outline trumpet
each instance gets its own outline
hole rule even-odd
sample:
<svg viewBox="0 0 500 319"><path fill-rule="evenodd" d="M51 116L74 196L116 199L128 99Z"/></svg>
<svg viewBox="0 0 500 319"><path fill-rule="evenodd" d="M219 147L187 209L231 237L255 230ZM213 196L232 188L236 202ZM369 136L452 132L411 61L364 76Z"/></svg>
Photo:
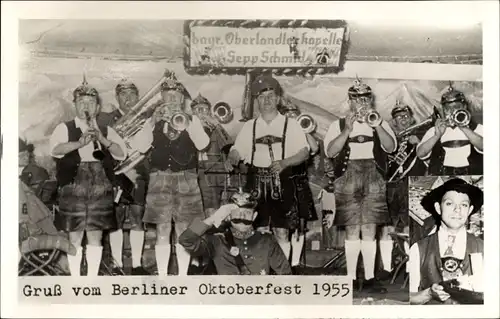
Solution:
<svg viewBox="0 0 500 319"><path fill-rule="evenodd" d="M172 128L173 129L177 131L181 132L187 129L189 122L189 116L185 113L180 111L176 111L171 117L169 123Z"/></svg>
<svg viewBox="0 0 500 319"><path fill-rule="evenodd" d="M104 159L105 156L103 151L100 149L98 141L94 140L93 141L94 150L92 154L94 158L100 161ZM87 124L91 129L93 126L91 120L91 118L89 112L85 111L85 115L87 123Z"/></svg>
<svg viewBox="0 0 500 319"><path fill-rule="evenodd" d="M382 121L380 114L376 111L372 109L366 110L368 109L364 108L356 112L356 120L361 123L366 123L371 127L376 127L380 125Z"/></svg>
<svg viewBox="0 0 500 319"><path fill-rule="evenodd" d="M210 111L211 115L215 118L222 124L226 124L232 121L234 117L234 116L233 112L231 108L227 103L223 102L219 102L212 106Z"/></svg>
<svg viewBox="0 0 500 319"><path fill-rule="evenodd" d="M297 121L301 127L305 134L307 134L311 133L317 128L317 124L315 120L310 115L306 114L302 114L297 117Z"/></svg>
<svg viewBox="0 0 500 319"><path fill-rule="evenodd" d="M469 111L464 109L458 109L454 111L453 111L451 115L447 118L447 121L449 126L465 126L469 125L471 119L471 115Z"/></svg>

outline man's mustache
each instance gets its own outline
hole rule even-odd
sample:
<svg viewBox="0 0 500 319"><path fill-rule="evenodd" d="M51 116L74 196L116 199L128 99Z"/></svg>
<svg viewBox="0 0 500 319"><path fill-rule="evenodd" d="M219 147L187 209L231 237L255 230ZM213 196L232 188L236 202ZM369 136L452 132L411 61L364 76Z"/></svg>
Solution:
<svg viewBox="0 0 500 319"><path fill-rule="evenodd" d="M250 225L254 222L252 220L237 218L233 219L231 219L232 224L233 223L240 224Z"/></svg>

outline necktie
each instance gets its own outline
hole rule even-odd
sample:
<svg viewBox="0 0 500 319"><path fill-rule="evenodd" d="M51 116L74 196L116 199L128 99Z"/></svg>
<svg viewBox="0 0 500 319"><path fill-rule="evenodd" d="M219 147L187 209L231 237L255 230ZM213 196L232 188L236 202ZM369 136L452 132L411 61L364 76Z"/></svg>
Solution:
<svg viewBox="0 0 500 319"><path fill-rule="evenodd" d="M448 238L448 246L445 252L444 256L453 256L453 250L452 248L456 238L457 237L453 235L449 235Z"/></svg>

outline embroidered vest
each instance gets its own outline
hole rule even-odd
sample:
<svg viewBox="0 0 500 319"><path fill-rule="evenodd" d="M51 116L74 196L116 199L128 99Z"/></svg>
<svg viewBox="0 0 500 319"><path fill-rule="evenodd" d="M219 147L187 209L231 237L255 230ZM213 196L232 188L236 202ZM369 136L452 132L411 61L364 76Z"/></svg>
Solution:
<svg viewBox="0 0 500 319"><path fill-rule="evenodd" d="M177 139L172 141L167 137L163 131L165 121L159 121L155 126L153 132L153 147L149 159L151 168L155 168L159 170L165 170L170 169L175 172L197 168L198 166L198 151L194 143L191 139L187 131L183 131Z"/></svg>
<svg viewBox="0 0 500 319"><path fill-rule="evenodd" d="M60 159L56 159L56 177L59 187L73 183L77 173L78 168L81 162L81 158L77 149L73 151L70 152ZM107 149L103 148L102 150L105 156L101 162L104 168L106 175L113 185L115 182L115 175L113 170L114 166L114 160L110 153ZM74 142L78 141L82 134L81 129L76 127L76 122L73 120L65 123L68 133L68 142ZM98 126L104 136L107 136L107 126Z"/></svg>
<svg viewBox="0 0 500 319"><path fill-rule="evenodd" d="M443 166L445 155L445 151L440 140L438 140L434 146L431 152L430 160L429 165L429 175L443 175ZM471 150L467 160L469 164L468 169L468 175L483 175L483 155L476 151L473 145L469 143ZM471 120L470 127L471 130L475 130L478 124L472 121Z"/></svg>
<svg viewBox="0 0 500 319"><path fill-rule="evenodd" d="M420 256L420 278L419 290L423 290L429 288L434 283L438 283L443 280L441 270L442 264L439 247L438 236L437 232L417 242ZM471 234L467 233L466 249L464 258L461 269L464 275L471 275L471 267L469 258L469 254L474 253L483 253L483 241Z"/></svg>

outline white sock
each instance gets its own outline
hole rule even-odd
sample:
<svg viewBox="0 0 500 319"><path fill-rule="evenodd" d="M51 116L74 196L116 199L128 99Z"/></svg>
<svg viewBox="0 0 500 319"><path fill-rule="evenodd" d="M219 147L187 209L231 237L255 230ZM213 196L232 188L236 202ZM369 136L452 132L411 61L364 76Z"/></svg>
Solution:
<svg viewBox="0 0 500 319"><path fill-rule="evenodd" d="M291 246L290 242L278 242L285 255L287 261L288 259L289 261L291 250Z"/></svg>
<svg viewBox="0 0 500 319"><path fill-rule="evenodd" d="M155 247L155 253L158 272L159 277L160 276L167 276L168 274L168 263L170 255L170 244L165 244L161 245L157 244Z"/></svg>
<svg viewBox="0 0 500 319"><path fill-rule="evenodd" d="M123 231L120 229L117 230L112 232L111 231L109 235L110 241L111 253L114 260L119 267L123 267Z"/></svg>
<svg viewBox="0 0 500 319"><path fill-rule="evenodd" d="M87 245L87 249L86 253L87 259L87 276L91 276L94 277L98 276L99 269L102 257L102 253L103 247L101 246L93 246Z"/></svg>
<svg viewBox="0 0 500 319"><path fill-rule="evenodd" d="M188 253L182 245L178 244L176 244L177 260L178 260L179 276L187 276L188 270L190 264L191 258L190 254Z"/></svg>
<svg viewBox="0 0 500 319"><path fill-rule="evenodd" d="M361 243L360 240L345 240L344 244L345 250L346 261L347 271L347 276L353 279L353 280L356 279L356 275L357 265L359 255L361 247Z"/></svg>
<svg viewBox="0 0 500 319"><path fill-rule="evenodd" d="M74 277L80 276L80 267L82 260L82 247L80 247L82 246L76 247L76 254L73 256L69 254L67 254L68 265L69 267L71 276L76 276Z"/></svg>
<svg viewBox="0 0 500 319"><path fill-rule="evenodd" d="M368 280L374 278L374 275L375 261L377 245L375 240L371 241L363 240L361 242L361 252L363 256L363 261L365 277L365 280Z"/></svg>
<svg viewBox="0 0 500 319"><path fill-rule="evenodd" d="M406 254L409 255L410 247L409 248L409 243L405 241L404 244L404 249ZM408 261L408 263L406 265L406 272L409 273L410 268L408 264L409 264L410 261Z"/></svg>
<svg viewBox="0 0 500 319"><path fill-rule="evenodd" d="M292 252L291 267L299 265L303 247L304 243L304 235L300 235L298 238L298 242L296 237L292 237L291 244L292 250Z"/></svg>
<svg viewBox="0 0 500 319"><path fill-rule="evenodd" d="M132 257L132 265L134 268L142 266L141 265L141 261L143 250L144 240L145 236L144 231L140 230L130 230L130 241Z"/></svg>
<svg viewBox="0 0 500 319"><path fill-rule="evenodd" d="M392 270L392 259L393 241L391 240L380 240L379 242L380 252L383 264L384 270L391 272Z"/></svg>

